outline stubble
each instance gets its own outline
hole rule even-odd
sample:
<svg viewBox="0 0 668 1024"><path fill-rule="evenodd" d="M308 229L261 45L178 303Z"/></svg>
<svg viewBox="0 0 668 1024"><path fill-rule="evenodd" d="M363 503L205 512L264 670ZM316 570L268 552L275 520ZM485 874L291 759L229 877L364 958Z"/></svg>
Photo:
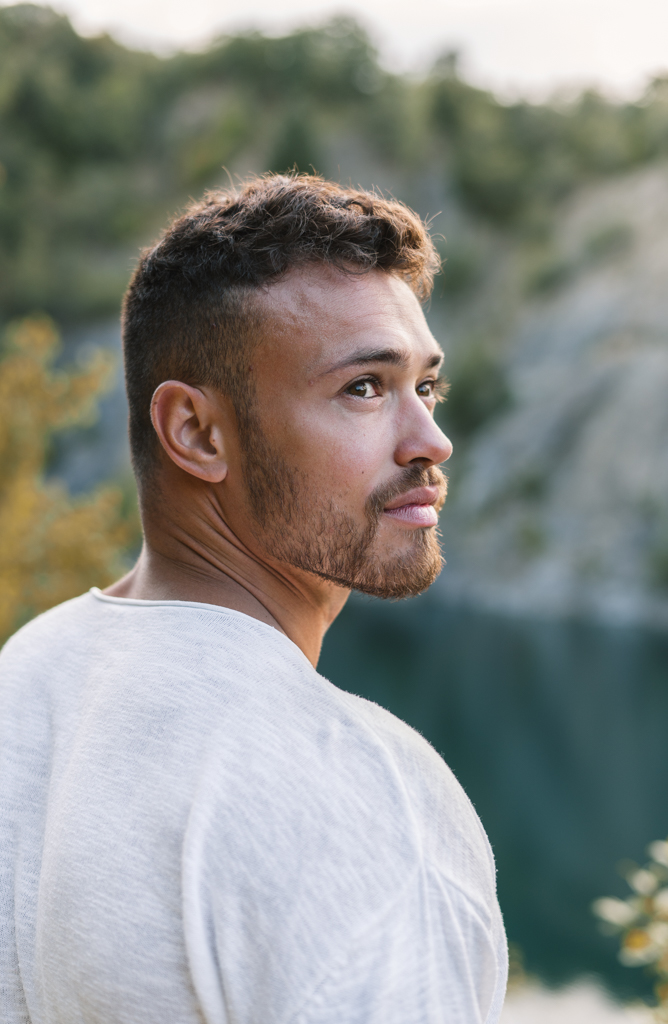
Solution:
<svg viewBox="0 0 668 1024"><path fill-rule="evenodd" d="M401 598L418 595L433 583L444 565L436 527L418 528L413 531L408 548L397 554L381 557L376 544L384 508L392 500L412 488L437 485L441 492L438 509L445 499L446 479L439 467L407 466L389 483L375 490L366 501L362 525L332 500L315 493L304 475L287 464L280 454L273 450L258 426L247 421L243 432L246 478L252 515L261 531L266 548L273 558L347 588L382 598Z"/></svg>

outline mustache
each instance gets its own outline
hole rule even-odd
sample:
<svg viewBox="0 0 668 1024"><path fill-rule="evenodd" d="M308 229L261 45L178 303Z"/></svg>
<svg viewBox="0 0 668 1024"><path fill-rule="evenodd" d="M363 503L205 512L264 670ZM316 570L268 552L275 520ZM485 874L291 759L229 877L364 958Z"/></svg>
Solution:
<svg viewBox="0 0 668 1024"><path fill-rule="evenodd" d="M373 522L377 522L386 505L395 498L416 487L433 486L439 486L439 496L435 504L435 508L438 513L445 503L447 492L447 478L439 467L434 466L427 469L418 465L406 467L398 477L376 489L369 497L366 504L366 512L369 519Z"/></svg>

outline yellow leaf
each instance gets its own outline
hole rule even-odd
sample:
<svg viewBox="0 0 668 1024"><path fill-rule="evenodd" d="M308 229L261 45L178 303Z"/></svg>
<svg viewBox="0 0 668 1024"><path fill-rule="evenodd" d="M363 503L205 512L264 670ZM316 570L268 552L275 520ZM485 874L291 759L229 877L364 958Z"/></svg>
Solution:
<svg viewBox="0 0 668 1024"><path fill-rule="evenodd" d="M52 367L60 345L54 323L42 316L13 323L7 330L0 368L0 593L0 642L36 613L79 594L95 585L104 587L124 572L127 548L139 539L138 516L123 511L124 497L119 488L101 487L90 494L72 498L62 485L45 480L45 462L51 433L63 427L90 421L95 416L98 399L112 380L113 363L108 353L97 353L84 369L72 372Z"/></svg>

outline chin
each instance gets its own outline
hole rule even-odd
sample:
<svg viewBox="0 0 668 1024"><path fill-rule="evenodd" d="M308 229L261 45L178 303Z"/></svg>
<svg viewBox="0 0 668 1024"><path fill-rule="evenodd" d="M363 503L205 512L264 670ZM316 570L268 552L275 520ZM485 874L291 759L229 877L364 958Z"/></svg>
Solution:
<svg viewBox="0 0 668 1024"><path fill-rule="evenodd" d="M438 576L444 564L435 530L431 527L429 533L423 537L418 550L405 551L383 559L375 558L360 568L354 580L349 584L353 590L372 596L388 599L398 599L416 596L428 589Z"/></svg>

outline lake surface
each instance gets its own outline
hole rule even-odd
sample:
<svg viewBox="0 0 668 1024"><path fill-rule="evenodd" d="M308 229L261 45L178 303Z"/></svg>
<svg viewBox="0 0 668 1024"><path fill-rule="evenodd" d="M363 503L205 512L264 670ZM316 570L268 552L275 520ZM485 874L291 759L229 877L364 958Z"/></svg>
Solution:
<svg viewBox="0 0 668 1024"><path fill-rule="evenodd" d="M510 941L519 944L527 970L556 985L584 973L599 975L622 998L650 991L651 983L641 970L622 967L616 960L617 939L601 936L589 905L601 895L629 895L617 866L626 858L645 863L647 843L668 836L668 635L633 629L521 620L447 606L429 593L413 601L392 603L353 597L327 636L318 670L341 687L376 701L418 729L447 760L477 808L493 845L498 867L499 896Z"/></svg>

